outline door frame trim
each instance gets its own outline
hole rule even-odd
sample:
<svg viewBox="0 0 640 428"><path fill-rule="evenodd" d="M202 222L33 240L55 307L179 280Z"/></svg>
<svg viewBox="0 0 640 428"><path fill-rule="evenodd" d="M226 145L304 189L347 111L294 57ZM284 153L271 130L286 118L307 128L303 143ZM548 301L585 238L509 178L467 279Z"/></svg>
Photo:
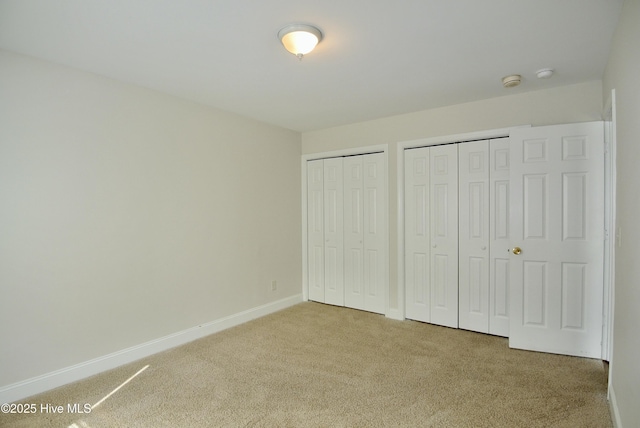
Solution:
<svg viewBox="0 0 640 428"><path fill-rule="evenodd" d="M511 130L526 127L531 127L531 125L517 126L442 136L398 142L396 147L397 173L397 272L398 295L397 298L398 306L394 318L399 319L405 319L406 312L405 297L405 248L404 231L405 227L404 216L404 201L405 197L404 192L404 177L405 173L404 156L404 151L407 149L447 144L460 143L470 141L490 139L509 137Z"/></svg>
<svg viewBox="0 0 640 428"><path fill-rule="evenodd" d="M612 361L613 345L613 340L615 285L615 254L620 232L616 226L616 188L617 184L616 155L616 98L615 89L612 89L610 95L605 104L603 115L605 133L604 137L605 143L605 232L604 277L603 316L602 359L608 361ZM609 378L609 386L611 381L611 372ZM611 363L608 368L611 370Z"/></svg>
<svg viewBox="0 0 640 428"><path fill-rule="evenodd" d="M301 155L301 200L302 222L302 293L303 301L309 301L308 282L308 257L307 246L308 242L307 227L307 162L312 160L361 155L376 153L384 153L385 159L385 171L384 184L387 197L387 210L389 206L389 144L366 146L348 149L307 154ZM387 272L390 272L389 237L389 212L387 212L384 235L385 243ZM387 277L384 285L385 305L385 316L389 316L390 312L389 303L389 277Z"/></svg>

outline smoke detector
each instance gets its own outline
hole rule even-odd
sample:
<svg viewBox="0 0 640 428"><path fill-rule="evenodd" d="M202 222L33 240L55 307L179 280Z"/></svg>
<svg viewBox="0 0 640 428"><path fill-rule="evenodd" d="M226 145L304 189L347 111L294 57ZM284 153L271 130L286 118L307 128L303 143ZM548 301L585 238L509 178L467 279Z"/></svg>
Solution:
<svg viewBox="0 0 640 428"><path fill-rule="evenodd" d="M551 77L553 75L554 71L554 70L549 68L545 68L537 71L536 74L537 78L542 79L547 79Z"/></svg>
<svg viewBox="0 0 640 428"><path fill-rule="evenodd" d="M509 88L514 87L520 85L521 81L521 76L516 74L517 75L509 75L502 78L502 83L505 88Z"/></svg>

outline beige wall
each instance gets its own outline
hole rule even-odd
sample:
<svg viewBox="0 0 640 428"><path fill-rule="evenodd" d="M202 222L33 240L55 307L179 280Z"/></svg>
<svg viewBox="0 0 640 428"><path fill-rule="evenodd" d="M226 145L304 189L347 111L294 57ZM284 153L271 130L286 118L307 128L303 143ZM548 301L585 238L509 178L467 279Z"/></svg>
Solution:
<svg viewBox="0 0 640 428"><path fill-rule="evenodd" d="M601 119L601 84L598 80L581 84L561 87L547 90L523 93L396 116L328 129L303 133L302 138L302 153L306 154L371 145L392 143L423 138L448 135L531 124L538 125L592 121Z"/></svg>
<svg viewBox="0 0 640 428"><path fill-rule="evenodd" d="M397 224L398 207L397 182L397 143L410 140L505 128L529 124L534 126L602 120L602 86L600 80L581 84L507 96L413 113L317 131L302 133L302 154L309 154L383 144L389 144L389 168L390 234L390 289L389 302L392 309L398 308Z"/></svg>
<svg viewBox="0 0 640 428"><path fill-rule="evenodd" d="M28 379L301 293L300 134L134 86L0 50L0 387ZM279 289L272 293L270 286L275 278Z"/></svg>
<svg viewBox="0 0 640 428"><path fill-rule="evenodd" d="M636 246L640 239L640 198L637 190L640 179L640 82L640 0L625 0L619 24L615 35L609 60L605 73L603 89L605 99L609 97L611 89L615 89L616 97L617 125L616 130L617 140L617 226L621 231L621 238L616 249L614 326L611 388L614 396L622 427L636 427L640 419L640 268Z"/></svg>

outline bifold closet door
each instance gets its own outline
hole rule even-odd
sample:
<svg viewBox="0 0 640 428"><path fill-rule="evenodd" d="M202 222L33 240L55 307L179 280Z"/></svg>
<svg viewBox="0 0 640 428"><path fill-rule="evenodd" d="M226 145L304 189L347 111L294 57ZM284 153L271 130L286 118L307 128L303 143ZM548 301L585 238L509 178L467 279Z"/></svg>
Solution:
<svg viewBox="0 0 640 428"><path fill-rule="evenodd" d="M430 175L430 148L425 148L408 149L404 151L405 179L404 185L405 239L405 314L406 318L430 323L431 315L430 288L430 235L429 231L430 219L429 181Z"/></svg>
<svg viewBox="0 0 640 428"><path fill-rule="evenodd" d="M458 171L457 148L455 144L431 147L430 189L431 211L430 217L431 249L431 323L452 327L458 327L458 183Z"/></svg>
<svg viewBox="0 0 640 428"><path fill-rule="evenodd" d="M509 250L511 236L510 221L510 138L491 139L489 144L490 152L490 240L489 244L490 254L489 320L489 334L507 337L509 336L509 319L510 257Z"/></svg>
<svg viewBox="0 0 640 428"><path fill-rule="evenodd" d="M383 153L355 156L344 158L344 270L345 306L378 313L384 313L386 300L384 294L387 274L386 249L386 215L385 157Z"/></svg>
<svg viewBox="0 0 640 428"><path fill-rule="evenodd" d="M490 223L489 212L489 188L490 182L489 147L489 140L458 143L459 164L459 328L486 333L489 333L489 290L490 274L489 227Z"/></svg>
<svg viewBox="0 0 640 428"><path fill-rule="evenodd" d="M314 160L307 163L307 258L308 280L308 291L309 299L314 301L321 302L325 302L324 277L324 256L325 248L324 225L324 160Z"/></svg>
<svg viewBox="0 0 640 428"><path fill-rule="evenodd" d="M343 226L343 158L323 159L324 171L324 237L325 241L324 250L325 261L324 272L324 303L344 306L344 249Z"/></svg>
<svg viewBox="0 0 640 428"><path fill-rule="evenodd" d="M452 327L458 327L458 165L456 144L405 150L405 256L406 314L407 318Z"/></svg>
<svg viewBox="0 0 640 428"><path fill-rule="evenodd" d="M508 290L509 283L509 138L501 138L459 144L459 203L460 207L459 228L460 233L459 248L460 263L459 294L460 311L459 320L460 328L502 336L509 336Z"/></svg>
<svg viewBox="0 0 640 428"><path fill-rule="evenodd" d="M338 305L344 305L343 270L343 177L342 158L309 161L307 165L307 198L308 234L307 239L309 300Z"/></svg>
<svg viewBox="0 0 640 428"><path fill-rule="evenodd" d="M381 313L385 312L388 275L387 228L386 157L383 153L307 161L307 263L309 300Z"/></svg>

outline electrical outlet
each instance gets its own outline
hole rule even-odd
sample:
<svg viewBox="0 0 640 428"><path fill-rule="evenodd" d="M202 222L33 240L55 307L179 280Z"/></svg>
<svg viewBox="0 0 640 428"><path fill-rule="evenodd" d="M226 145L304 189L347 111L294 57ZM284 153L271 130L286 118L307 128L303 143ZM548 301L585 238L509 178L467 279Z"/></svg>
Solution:
<svg viewBox="0 0 640 428"><path fill-rule="evenodd" d="M271 291L276 291L277 289L277 282L276 280L272 280L271 283Z"/></svg>

